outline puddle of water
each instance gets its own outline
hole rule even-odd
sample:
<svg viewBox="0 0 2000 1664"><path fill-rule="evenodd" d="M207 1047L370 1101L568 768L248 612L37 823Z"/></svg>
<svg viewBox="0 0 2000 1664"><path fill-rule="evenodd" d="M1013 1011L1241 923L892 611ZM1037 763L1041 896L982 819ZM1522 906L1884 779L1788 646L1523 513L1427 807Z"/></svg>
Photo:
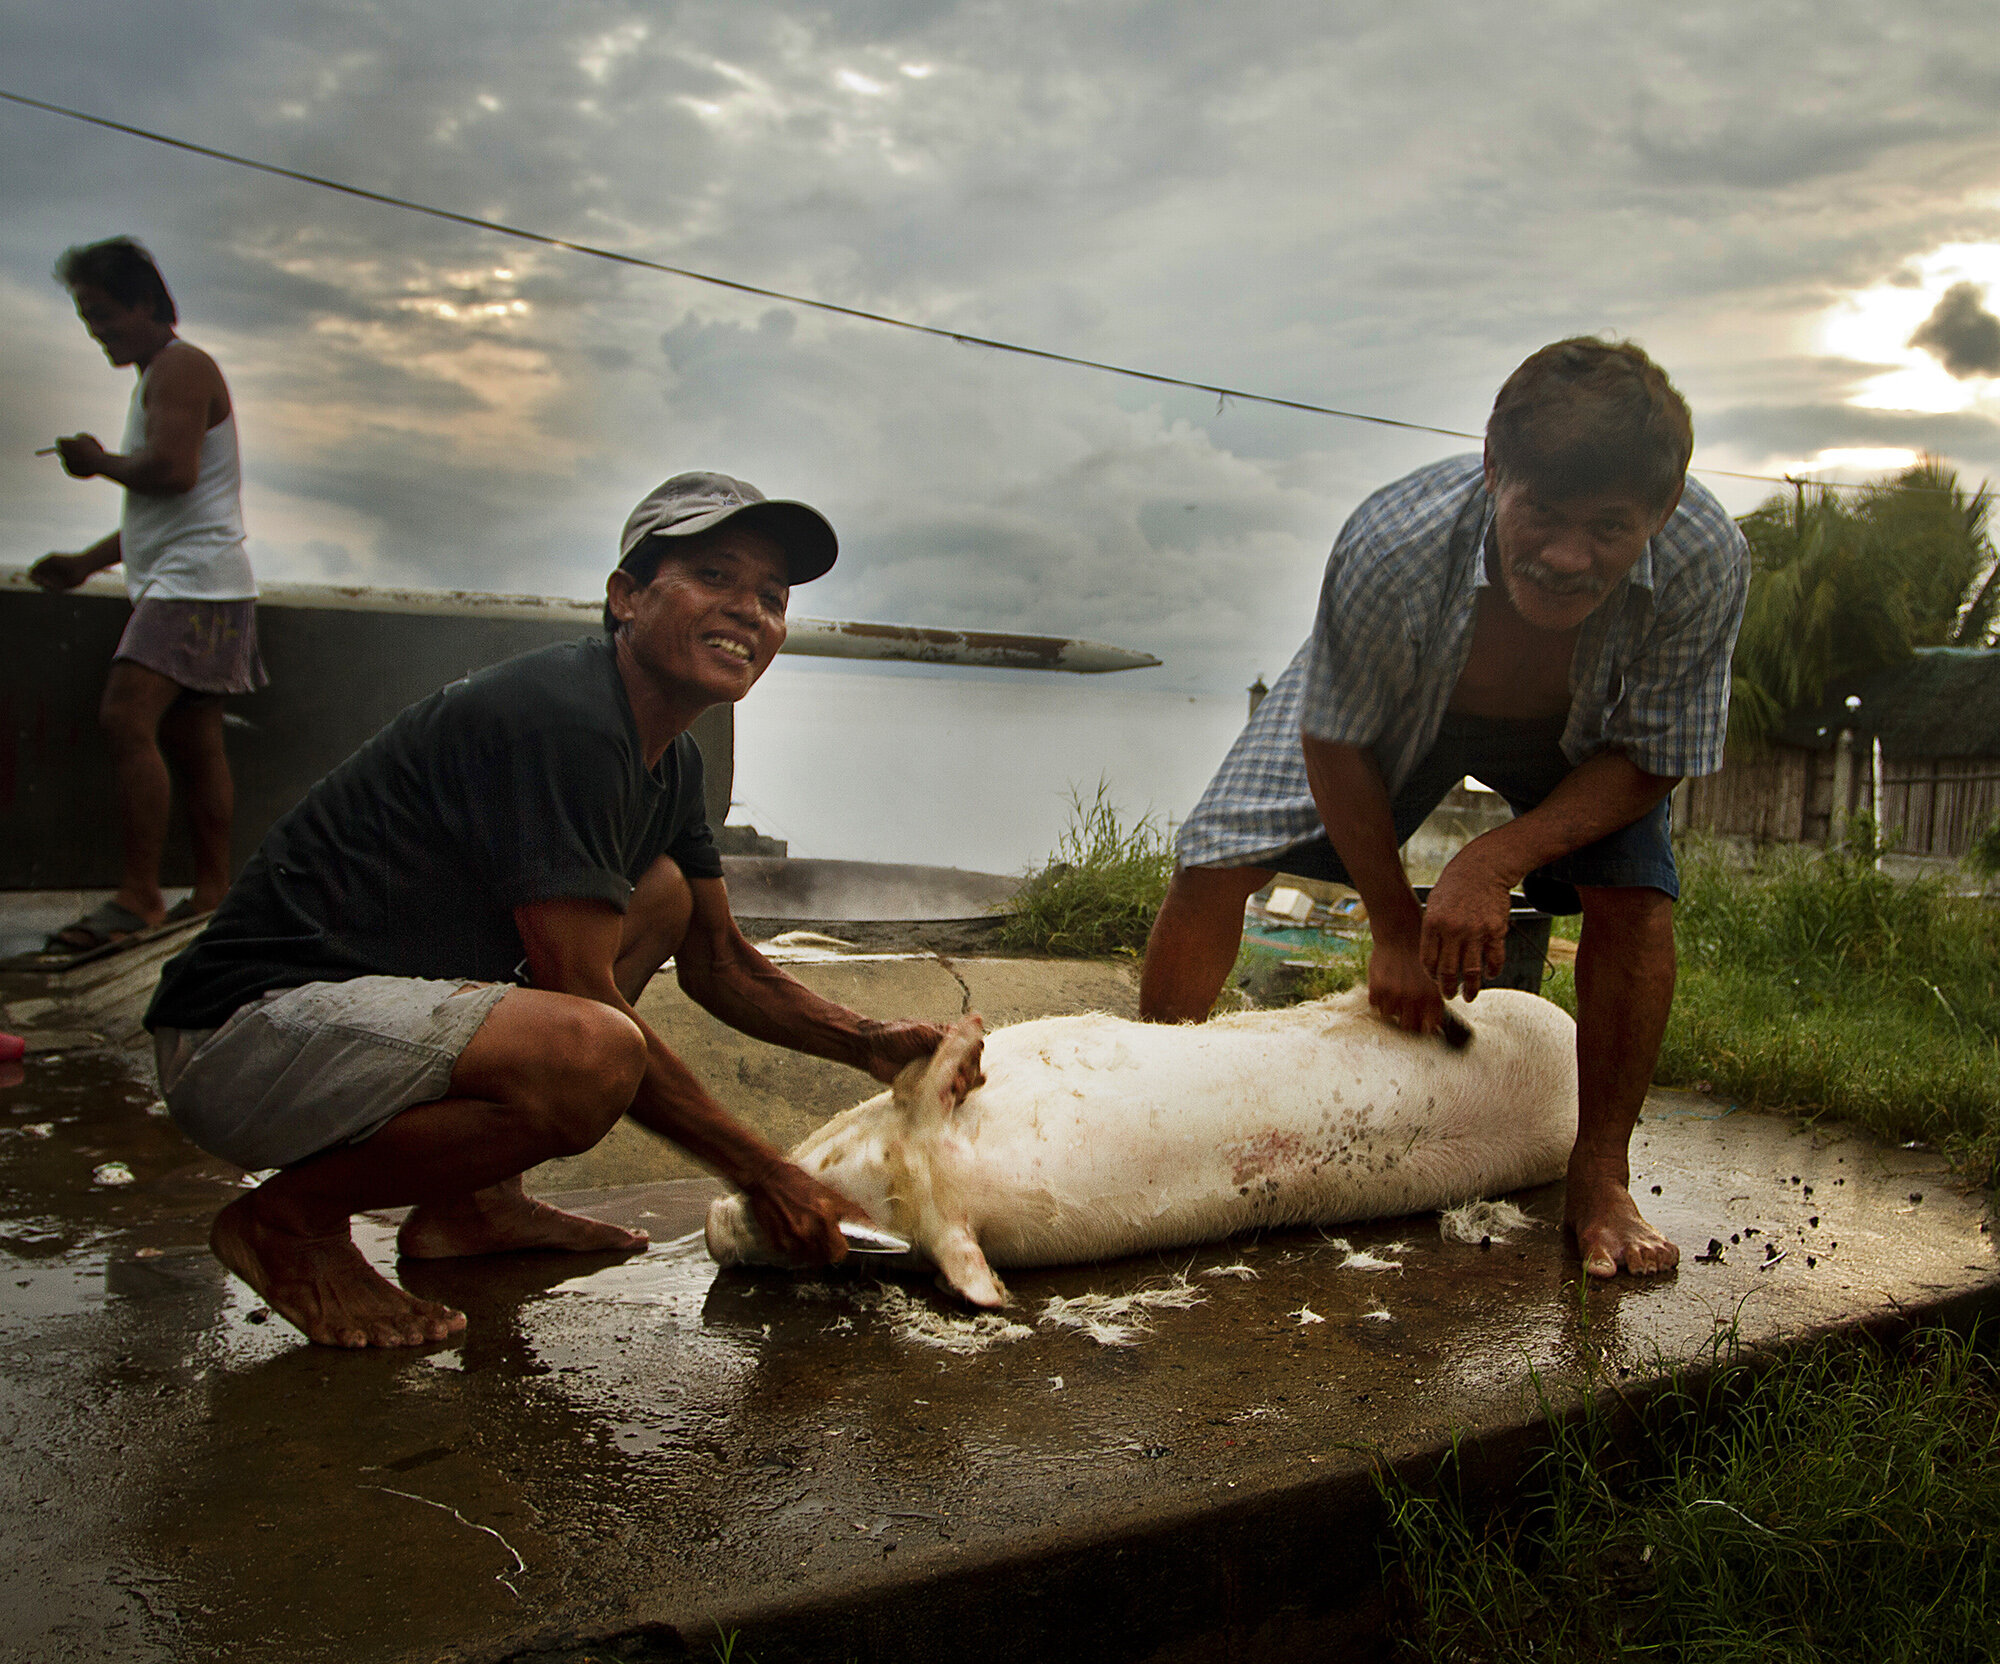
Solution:
<svg viewBox="0 0 2000 1664"><path fill-rule="evenodd" d="M49 1264L27 1261L10 1254L0 1256L0 1337L11 1339L23 1333L40 1331L57 1318L88 1314L102 1307L106 1297L105 1280L106 1256L88 1253Z"/></svg>
<svg viewBox="0 0 2000 1664"><path fill-rule="evenodd" d="M28 1059L17 1084L0 1083L0 1237L33 1241L37 1252L82 1248L114 1231L186 1221L190 1240L204 1240L206 1218L225 1198L235 1170L201 1155L158 1110L157 1094L142 1062L107 1053L65 1053ZM99 1173L119 1179L129 1170L132 1182L100 1183Z"/></svg>

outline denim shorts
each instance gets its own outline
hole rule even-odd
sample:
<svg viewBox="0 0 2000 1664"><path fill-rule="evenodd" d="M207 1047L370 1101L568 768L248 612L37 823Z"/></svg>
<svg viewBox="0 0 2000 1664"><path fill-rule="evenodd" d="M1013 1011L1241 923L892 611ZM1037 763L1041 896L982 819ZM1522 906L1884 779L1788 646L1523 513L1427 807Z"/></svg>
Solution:
<svg viewBox="0 0 2000 1664"><path fill-rule="evenodd" d="M1567 718L1532 721L1476 717L1447 712L1434 746L1391 801L1397 846L1406 842L1455 785L1468 773L1502 796L1516 816L1540 804L1575 768L1559 746ZM1678 876L1671 844L1670 799L1665 799L1632 824L1530 872L1521 886L1530 905L1544 912L1566 916L1582 911L1578 888L1655 888L1678 900ZM1322 832L1257 865L1286 874L1352 884L1344 866Z"/></svg>
<svg viewBox="0 0 2000 1664"><path fill-rule="evenodd" d="M175 1124L199 1147L251 1171L286 1167L338 1145L363 1141L404 1110L443 1097L459 1057L511 985L369 976L338 982L317 982L265 995L239 1009L215 1030L158 1029L153 1037L162 1093Z"/></svg>

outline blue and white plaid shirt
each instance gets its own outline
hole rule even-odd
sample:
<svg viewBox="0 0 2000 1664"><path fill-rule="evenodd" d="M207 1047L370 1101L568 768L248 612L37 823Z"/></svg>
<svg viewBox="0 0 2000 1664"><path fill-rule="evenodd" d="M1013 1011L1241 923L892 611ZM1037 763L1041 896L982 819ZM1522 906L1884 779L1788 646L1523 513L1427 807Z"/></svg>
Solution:
<svg viewBox="0 0 2000 1664"><path fill-rule="evenodd" d="M1264 700L1178 834L1178 859L1188 866L1252 866L1324 830L1306 778L1301 734L1371 750L1393 797L1433 745L1470 649L1478 591L1488 582L1484 552L1493 512L1478 454L1430 465L1373 494L1347 520L1329 559L1313 633ZM1739 528L1710 493L1690 478L1677 510L1615 591L1592 612L1580 632L1570 669L1571 707L1561 746L1573 765L1607 749L1621 751L1641 770L1661 776L1702 775L1721 768L1732 656L1747 584L1747 548Z"/></svg>

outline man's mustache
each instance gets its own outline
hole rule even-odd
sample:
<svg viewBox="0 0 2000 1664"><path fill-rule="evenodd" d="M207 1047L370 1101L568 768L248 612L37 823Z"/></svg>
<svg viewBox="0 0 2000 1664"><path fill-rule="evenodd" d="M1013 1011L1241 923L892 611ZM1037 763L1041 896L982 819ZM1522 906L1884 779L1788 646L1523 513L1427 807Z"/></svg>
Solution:
<svg viewBox="0 0 2000 1664"><path fill-rule="evenodd" d="M1604 593L1605 583L1590 574L1564 575L1533 559L1523 559L1514 564L1515 575L1547 593L1559 596L1580 595L1594 598Z"/></svg>

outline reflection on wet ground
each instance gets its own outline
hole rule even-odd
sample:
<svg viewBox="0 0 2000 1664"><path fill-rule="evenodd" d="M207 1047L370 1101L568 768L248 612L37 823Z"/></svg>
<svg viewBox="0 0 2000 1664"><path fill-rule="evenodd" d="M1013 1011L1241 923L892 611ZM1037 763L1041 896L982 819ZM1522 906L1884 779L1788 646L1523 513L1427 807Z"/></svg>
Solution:
<svg viewBox="0 0 2000 1664"><path fill-rule="evenodd" d="M611 1635L672 1623L692 1640L741 1625L769 1664L808 1617L832 1656L1005 1656L1001 1635L1028 1656L1036 1635L1104 1657L1141 1657L1193 1622L1256 1619L1257 1577L1361 1576L1369 1453L1420 1457L1453 1435L1505 1437L1533 1421L1532 1369L1555 1400L1702 1355L1721 1325L1761 1343L1896 1312L1990 1306L1998 1283L1980 1199L1959 1194L1937 1158L1664 1094L1655 1098L1635 1152L1649 1209L1693 1253L1715 1238L1722 1252L1669 1278L1581 1290L1552 1225L1482 1247L1442 1241L1432 1218L1242 1241L1108 1266L1013 1274L1015 1329L979 1334L921 1279L720 1274L694 1240L712 1186L679 1180L570 1199L656 1237L639 1257L529 1256L408 1266L411 1287L469 1312L462 1339L421 1353L339 1354L307 1346L206 1255L206 1221L243 1178L184 1143L135 1067L91 1053L35 1057L0 1093L0 1356L6 1359L0 1505L0 1658L355 1660L503 1656L536 1637ZM1180 1280L1200 1303L1150 1310L1134 1345L1105 1346L1047 1314L1050 1298L1129 1294ZM394 1223L364 1221L363 1246L389 1270ZM1517 1198L1544 1222L1560 1218L1560 1191Z"/></svg>

